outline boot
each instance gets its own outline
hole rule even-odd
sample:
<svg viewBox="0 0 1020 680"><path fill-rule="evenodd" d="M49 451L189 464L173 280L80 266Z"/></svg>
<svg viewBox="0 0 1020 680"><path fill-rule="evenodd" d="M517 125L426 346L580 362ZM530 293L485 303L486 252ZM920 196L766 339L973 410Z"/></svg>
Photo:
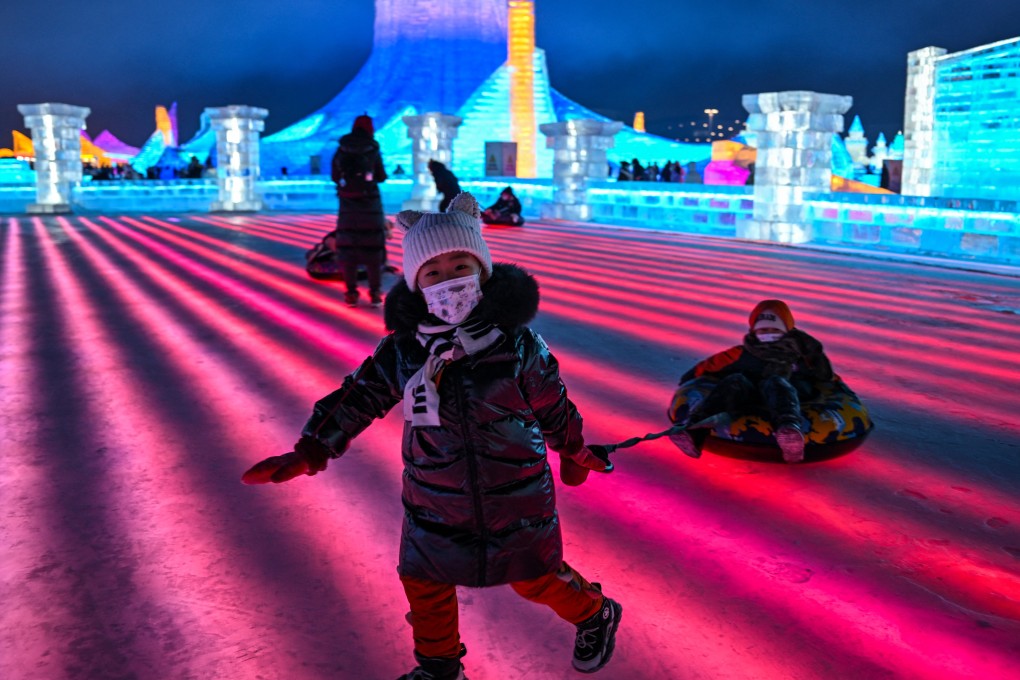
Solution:
<svg viewBox="0 0 1020 680"><path fill-rule="evenodd" d="M419 665L408 673L401 676L398 680L468 680L464 674L464 668L460 660L466 653L466 649L462 643L460 653L456 658L436 657L423 657L415 650L414 655Z"/></svg>
<svg viewBox="0 0 1020 680"><path fill-rule="evenodd" d="M788 463L797 463L804 461L804 452L805 446L804 435L796 425L787 424L779 427L775 434L775 438L782 452L784 461Z"/></svg>
<svg viewBox="0 0 1020 680"><path fill-rule="evenodd" d="M685 430L682 430L671 434L668 437L672 443L680 449L686 455L693 458L700 458L701 454L701 450L690 433Z"/></svg>
<svg viewBox="0 0 1020 680"><path fill-rule="evenodd" d="M615 637L622 613L622 605L604 596L602 606L594 615L577 625L572 665L576 670L586 673L593 673L607 664L611 657L615 647Z"/></svg>

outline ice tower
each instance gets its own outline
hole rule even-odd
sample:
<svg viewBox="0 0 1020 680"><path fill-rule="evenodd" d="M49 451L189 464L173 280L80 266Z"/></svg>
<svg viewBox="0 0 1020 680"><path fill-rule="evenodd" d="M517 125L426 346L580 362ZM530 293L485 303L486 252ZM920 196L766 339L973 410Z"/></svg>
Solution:
<svg viewBox="0 0 1020 680"><path fill-rule="evenodd" d="M507 0L376 0L372 51L366 63L342 91L323 107L306 118L263 140L263 168L271 174L285 165L293 172L308 171L311 157L319 155L324 168L334 152L338 138L349 131L354 118L365 111L374 117L377 131L403 115L431 112L455 114L469 97L507 58Z"/></svg>
<svg viewBox="0 0 1020 680"><path fill-rule="evenodd" d="M534 45L534 0L376 0L373 47L369 59L351 82L330 102L309 116L262 141L263 175L274 175L284 166L293 174L308 172L311 167L327 168L339 137L349 131L354 117L366 111L375 118L376 135L388 165L411 166L411 146L402 116L435 113L454 115L462 119L454 145L453 170L462 178L484 176L486 141L516 142L518 176L551 176L553 152L545 147L537 129L543 124L581 118L608 120L551 89L544 52ZM705 160L711 151L706 145L685 144L624 128L616 137L610 158L689 162Z"/></svg>
<svg viewBox="0 0 1020 680"><path fill-rule="evenodd" d="M959 198L1020 199L1020 41L1020 37L949 54L943 48L929 47L909 53L903 150L904 194L929 195ZM898 136L890 148L890 158L898 153Z"/></svg>

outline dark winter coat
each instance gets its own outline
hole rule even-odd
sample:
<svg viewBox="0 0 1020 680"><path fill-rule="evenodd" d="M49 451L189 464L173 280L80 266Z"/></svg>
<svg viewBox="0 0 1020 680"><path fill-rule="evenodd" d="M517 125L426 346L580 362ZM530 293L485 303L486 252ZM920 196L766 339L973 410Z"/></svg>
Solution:
<svg viewBox="0 0 1020 680"><path fill-rule="evenodd" d="M339 206L336 234L338 250L352 247L380 249L385 247L386 237L386 221L378 184L388 179L383 164L379 145L370 134L357 127L352 132L341 137L338 148L333 158L331 176L337 187ZM372 179L367 178L369 172Z"/></svg>
<svg viewBox="0 0 1020 680"><path fill-rule="evenodd" d="M458 179L451 170L446 167L441 161L429 160L428 167L434 179L437 191L443 196L439 206L439 211L444 212L449 204L461 191Z"/></svg>
<svg viewBox="0 0 1020 680"><path fill-rule="evenodd" d="M506 199L500 193L500 198L483 213L481 215L481 221L491 224L517 224L523 221L520 217L520 203L514 195L510 193L510 198ZM489 216L494 212L496 216Z"/></svg>
<svg viewBox="0 0 1020 680"><path fill-rule="evenodd" d="M413 427L405 421L402 448L404 517L398 571L403 575L458 585L487 586L535 578L556 571L562 560L562 542L546 445L559 452L574 453L583 446L581 419L560 378L556 360L540 336L524 325L537 314L538 288L533 277L514 265L497 264L483 287L483 298L471 316L495 323L507 336L490 348L447 365L438 384L440 426ZM429 315L423 298L401 281L387 294L385 310L386 325L392 331L340 389L319 401L304 430L340 454L357 434L400 402L407 382L423 365L427 355L415 336L418 323Z"/></svg>
<svg viewBox="0 0 1020 680"><path fill-rule="evenodd" d="M835 378L830 362L823 349L822 343L807 333L796 328L789 331L785 337L794 341L799 351L798 359L791 367L790 383L794 385L801 397L810 397L817 393L818 383L829 382ZM744 374L754 385L772 373L771 368L766 361L756 356L743 345L737 345L706 358L687 371L680 379L681 384L698 377L709 376L722 378L735 373ZM753 343L760 342L750 334L744 341Z"/></svg>

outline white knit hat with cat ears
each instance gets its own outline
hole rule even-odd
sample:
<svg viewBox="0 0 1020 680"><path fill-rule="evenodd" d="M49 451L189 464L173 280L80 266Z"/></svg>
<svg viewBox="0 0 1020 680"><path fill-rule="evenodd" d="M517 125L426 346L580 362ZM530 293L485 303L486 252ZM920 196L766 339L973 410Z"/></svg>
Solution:
<svg viewBox="0 0 1020 680"><path fill-rule="evenodd" d="M487 278L492 272L492 257L481 234L479 206L476 199L469 193L464 192L459 194L453 199L445 212L424 212L405 210L396 215L397 222L406 232L403 239L403 274L408 287L413 291L417 291L416 280L418 272L426 262L442 254L453 252L466 252L476 257L481 264Z"/></svg>

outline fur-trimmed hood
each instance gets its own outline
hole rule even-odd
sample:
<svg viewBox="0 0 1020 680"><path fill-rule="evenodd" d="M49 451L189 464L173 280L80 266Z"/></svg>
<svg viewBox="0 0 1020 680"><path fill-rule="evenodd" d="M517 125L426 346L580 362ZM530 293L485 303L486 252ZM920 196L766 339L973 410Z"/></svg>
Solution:
<svg viewBox="0 0 1020 680"><path fill-rule="evenodd" d="M539 300L539 286L533 276L517 265L505 263L495 263L492 275L482 286L482 298L471 316L483 319L509 330L513 330L529 323L537 315ZM405 281L401 280L389 292L385 301L384 318L387 329L401 335L416 332L418 324L428 316L427 306L422 295L411 291Z"/></svg>

